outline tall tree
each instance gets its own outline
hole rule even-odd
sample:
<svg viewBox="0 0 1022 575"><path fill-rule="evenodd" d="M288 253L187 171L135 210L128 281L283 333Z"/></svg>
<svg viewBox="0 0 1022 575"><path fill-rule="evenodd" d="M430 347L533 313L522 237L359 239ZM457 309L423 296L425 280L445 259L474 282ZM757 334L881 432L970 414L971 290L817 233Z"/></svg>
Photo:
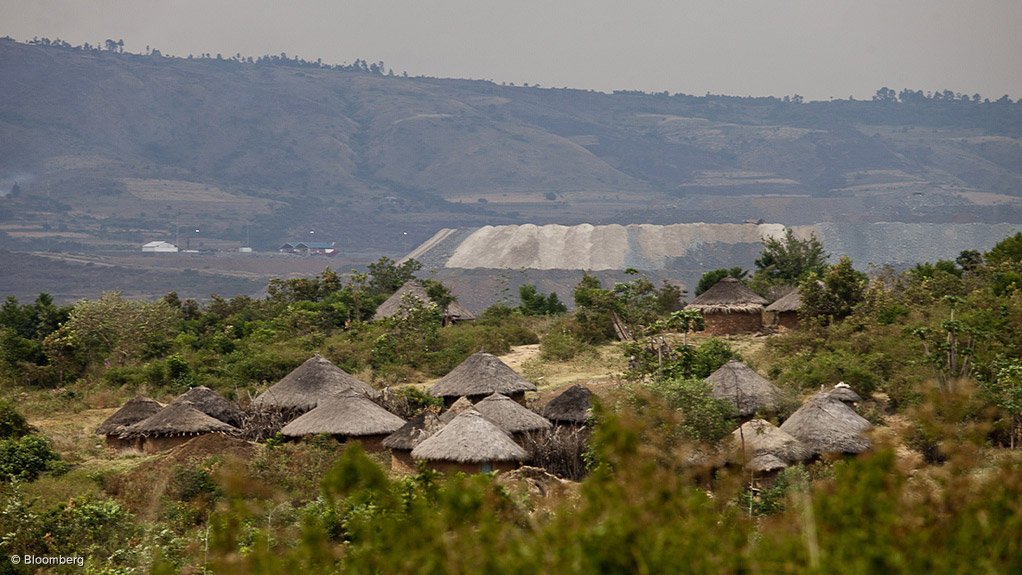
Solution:
<svg viewBox="0 0 1022 575"><path fill-rule="evenodd" d="M804 239L797 238L791 229L786 229L783 238L768 238L764 240L761 255L755 262L757 269L755 276L771 283L781 283L794 284L810 273L820 273L824 268L828 255L819 239L814 235Z"/></svg>

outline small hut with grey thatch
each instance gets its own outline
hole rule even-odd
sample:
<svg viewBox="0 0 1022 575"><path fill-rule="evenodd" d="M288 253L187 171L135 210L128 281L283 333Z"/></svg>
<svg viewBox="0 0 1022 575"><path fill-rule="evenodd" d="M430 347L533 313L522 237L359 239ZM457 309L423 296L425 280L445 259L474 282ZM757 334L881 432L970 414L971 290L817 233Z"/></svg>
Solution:
<svg viewBox="0 0 1022 575"><path fill-rule="evenodd" d="M445 425L451 421L461 413L473 407L473 403L466 397L461 397L455 401L452 405L439 415L439 420L442 425Z"/></svg>
<svg viewBox="0 0 1022 575"><path fill-rule="evenodd" d="M497 471L507 471L515 468L528 457L527 452L495 424L491 422L473 408L460 414L438 432L423 441L411 451L413 459L425 461L430 468L445 472L462 471L471 473Z"/></svg>
<svg viewBox="0 0 1022 575"><path fill-rule="evenodd" d="M714 397L732 402L735 406L740 417L749 418L762 409L775 408L781 396L781 390L743 363L733 359L727 362L707 377L706 381L712 385L712 393Z"/></svg>
<svg viewBox="0 0 1022 575"><path fill-rule="evenodd" d="M434 411L426 410L409 420L400 428L385 438L382 443L384 447L390 449L392 466L393 470L406 473L414 473L417 469L416 463L411 456L411 451L423 441L441 429L444 425Z"/></svg>
<svg viewBox="0 0 1022 575"><path fill-rule="evenodd" d="M188 402L182 401L169 404L157 413L141 421L124 428L120 436L124 440L137 442L139 449L146 453L154 453L175 447L186 442L196 436L215 433L231 436L236 436L242 433L239 429L204 413Z"/></svg>
<svg viewBox="0 0 1022 575"><path fill-rule="evenodd" d="M828 395L832 398L851 406L862 401L862 397L857 394L850 386L842 381L835 385Z"/></svg>
<svg viewBox="0 0 1022 575"><path fill-rule="evenodd" d="M429 391L432 396L444 398L446 405L451 405L458 397L466 397L474 403L494 393L501 393L520 403L524 402L524 392L537 390L536 386L517 373L494 355L482 351L472 355L433 385Z"/></svg>
<svg viewBox="0 0 1022 575"><path fill-rule="evenodd" d="M734 459L743 463L747 469L760 473L775 471L811 457L810 449L798 440L767 421L760 419L754 419L745 423L732 433L736 453Z"/></svg>
<svg viewBox="0 0 1022 575"><path fill-rule="evenodd" d="M555 424L576 426L585 425L590 419L592 412L592 402L593 392L584 386L575 383L545 405L541 414Z"/></svg>
<svg viewBox="0 0 1022 575"><path fill-rule="evenodd" d="M136 447L137 442L125 439L121 439L120 435L126 427L143 420L155 414L164 408L163 404L147 397L137 396L126 403L109 417L96 429L95 433L104 436L108 446L117 449L131 449Z"/></svg>
<svg viewBox="0 0 1022 575"><path fill-rule="evenodd" d="M768 326L773 326L788 329L797 329L800 324L798 312L802 305L801 295L798 289L796 288L764 308L763 323Z"/></svg>
<svg viewBox="0 0 1022 575"><path fill-rule="evenodd" d="M701 311L704 319L704 331L712 335L724 335L757 332L762 328L762 314L767 301L733 277L725 277L693 300L685 309Z"/></svg>
<svg viewBox="0 0 1022 575"><path fill-rule="evenodd" d="M866 451L871 447L871 441L863 434L872 427L868 421L860 416L846 404L830 396L829 392L824 391L816 394L794 413L780 426L780 430L789 434L806 445L813 456L829 453L856 454Z"/></svg>
<svg viewBox="0 0 1022 575"><path fill-rule="evenodd" d="M323 434L331 435L341 441L358 440L367 451L378 451L383 449L382 440L403 426L405 421L362 395L352 393L322 399L315 408L292 421L281 430L281 434L290 438L297 438L310 435Z"/></svg>
<svg viewBox="0 0 1022 575"><path fill-rule="evenodd" d="M208 387L200 386L192 388L175 398L171 403L187 402L204 413L232 426L241 428L243 422L244 414L239 408Z"/></svg>
<svg viewBox="0 0 1022 575"><path fill-rule="evenodd" d="M312 409L322 400L328 398L353 392L375 400L380 399L381 393L347 373L317 353L257 397L252 402L253 408L260 409L303 413Z"/></svg>
<svg viewBox="0 0 1022 575"><path fill-rule="evenodd" d="M431 300L422 284L416 280L409 280L378 307L372 320L377 321L395 316L401 312L401 307L406 297L411 297L424 304L429 303ZM475 316L466 308L454 300L443 310L443 324L447 325L461 321L475 320Z"/></svg>
<svg viewBox="0 0 1022 575"><path fill-rule="evenodd" d="M504 395L498 393L494 393L475 404L473 408L486 418L497 425L514 439L520 441L527 433L550 429L552 425L550 421L541 415L534 412Z"/></svg>

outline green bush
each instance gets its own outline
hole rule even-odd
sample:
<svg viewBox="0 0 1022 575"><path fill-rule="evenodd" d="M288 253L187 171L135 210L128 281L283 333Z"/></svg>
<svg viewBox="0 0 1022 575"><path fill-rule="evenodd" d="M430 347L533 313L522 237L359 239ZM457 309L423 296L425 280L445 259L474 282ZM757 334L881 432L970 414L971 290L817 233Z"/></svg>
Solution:
<svg viewBox="0 0 1022 575"><path fill-rule="evenodd" d="M545 360L552 361L567 361L585 353L593 353L596 349L591 345L578 339L572 333L565 331L552 331L543 337L540 342L540 357Z"/></svg>
<svg viewBox="0 0 1022 575"><path fill-rule="evenodd" d="M35 435L26 435L16 439L6 439L0 440L0 481L22 480L33 481L53 464L59 461L59 456L46 438Z"/></svg>
<svg viewBox="0 0 1022 575"><path fill-rule="evenodd" d="M0 439L17 439L29 434L32 430L24 417L6 400L0 400Z"/></svg>

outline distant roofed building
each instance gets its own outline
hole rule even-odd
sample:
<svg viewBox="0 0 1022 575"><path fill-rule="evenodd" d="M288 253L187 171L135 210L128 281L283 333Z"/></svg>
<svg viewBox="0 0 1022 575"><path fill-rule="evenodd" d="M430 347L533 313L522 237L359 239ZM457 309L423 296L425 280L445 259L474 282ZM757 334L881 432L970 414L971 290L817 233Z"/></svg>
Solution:
<svg viewBox="0 0 1022 575"><path fill-rule="evenodd" d="M284 244L279 247L279 252L284 253L306 255L315 255L334 256L337 252L335 242L317 242L310 241L306 242L289 242Z"/></svg>
<svg viewBox="0 0 1022 575"><path fill-rule="evenodd" d="M401 312L401 306L407 296L413 297L424 304L431 301L424 287L416 280L409 280L378 307L372 320L376 321L395 316ZM444 325L462 321L475 320L474 314L456 301L449 304L443 312L443 321Z"/></svg>
<svg viewBox="0 0 1022 575"><path fill-rule="evenodd" d="M158 240L156 241L152 241L147 243L142 246L142 253L177 253L180 249L175 245L165 241Z"/></svg>

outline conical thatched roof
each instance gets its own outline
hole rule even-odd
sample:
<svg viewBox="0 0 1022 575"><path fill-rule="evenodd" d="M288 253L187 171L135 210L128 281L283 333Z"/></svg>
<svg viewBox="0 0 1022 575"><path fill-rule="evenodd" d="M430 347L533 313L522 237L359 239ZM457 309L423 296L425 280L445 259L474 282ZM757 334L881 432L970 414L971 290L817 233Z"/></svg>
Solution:
<svg viewBox="0 0 1022 575"><path fill-rule="evenodd" d="M544 417L532 411L506 396L498 393L494 393L475 404L475 410L509 434L525 432L551 428L552 424Z"/></svg>
<svg viewBox="0 0 1022 575"><path fill-rule="evenodd" d="M525 450L514 442L509 435L474 409L470 409L460 414L442 429L415 447L410 455L416 459L465 463L478 463L500 461L524 461L528 456Z"/></svg>
<svg viewBox="0 0 1022 575"><path fill-rule="evenodd" d="M234 435L241 433L239 429L210 416L204 413L188 402L183 401L169 404L157 413L144 420L124 428L120 436L121 438L188 435L208 433L220 433L228 435Z"/></svg>
<svg viewBox="0 0 1022 575"><path fill-rule="evenodd" d="M291 437L319 434L326 434L350 437L391 434L406 424L404 420L383 408L364 396L357 394L350 394L322 399L315 408L292 421L280 431L284 436Z"/></svg>
<svg viewBox="0 0 1022 575"><path fill-rule="evenodd" d="M434 412L424 411L411 419L400 428L383 440L382 444L387 448L399 450L411 450L444 426Z"/></svg>
<svg viewBox="0 0 1022 575"><path fill-rule="evenodd" d="M761 311L768 302L743 284L738 279L731 277L726 277L694 299L686 308L699 310L703 312L718 313L749 312Z"/></svg>
<svg viewBox="0 0 1022 575"><path fill-rule="evenodd" d="M860 453L870 448L872 442L862 434L871 428L871 424L842 402L830 397L828 392L820 392L814 396L792 415L780 426L781 430L796 438L808 447L813 455L828 453Z"/></svg>
<svg viewBox="0 0 1022 575"><path fill-rule="evenodd" d="M802 305L801 295L797 288L791 291L787 294L772 303L765 308L765 311L776 312L787 312L798 311Z"/></svg>
<svg viewBox="0 0 1022 575"><path fill-rule="evenodd" d="M573 423L584 423L591 417L593 392L586 387L577 384L570 387L549 402L543 409L542 414L551 421Z"/></svg>
<svg viewBox="0 0 1022 575"><path fill-rule="evenodd" d="M440 423L445 425L451 421L461 413L474 407L471 401L465 397L461 397L439 416Z"/></svg>
<svg viewBox="0 0 1022 575"><path fill-rule="evenodd" d="M115 435L120 434L123 428L148 418L161 410L164 406L158 402L147 397L137 396L126 403L109 417L94 432L101 435Z"/></svg>
<svg viewBox="0 0 1022 575"><path fill-rule="evenodd" d="M767 455L777 458L787 465L807 459L812 455L809 448L796 439L776 426L762 419L754 419L747 422L733 432L732 435L737 453L741 454L744 439L744 458L748 465L759 456Z"/></svg>
<svg viewBox="0 0 1022 575"><path fill-rule="evenodd" d="M232 426L241 427L243 419L243 413L237 406L230 402L208 387L201 386L192 388L175 398L171 403L187 402L206 414Z"/></svg>
<svg viewBox="0 0 1022 575"><path fill-rule="evenodd" d="M517 373L492 354L480 352L472 355L445 376L436 382L430 390L431 394L438 397L452 397L490 395L495 392L509 395L526 391L536 391L536 386Z"/></svg>
<svg viewBox="0 0 1022 575"><path fill-rule="evenodd" d="M848 385L843 382L839 382L829 393L830 397L846 403L854 403L861 402L862 398Z"/></svg>
<svg viewBox="0 0 1022 575"><path fill-rule="evenodd" d="M750 470L763 473L780 470L788 467L788 463L770 454L758 454L747 462L745 467Z"/></svg>
<svg viewBox="0 0 1022 575"><path fill-rule="evenodd" d="M424 287L417 280L409 280L378 307L373 317L374 321L395 316L399 311L405 295L410 294L423 303L431 301ZM458 320L472 320L476 317L467 309L455 300L444 311L444 316L449 319Z"/></svg>
<svg viewBox="0 0 1022 575"><path fill-rule="evenodd" d="M773 384L758 374L743 363L732 359L719 368L706 379L713 387L713 395L718 398L728 400L735 404L740 416L747 417L754 414L761 408L775 406L782 392Z"/></svg>
<svg viewBox="0 0 1022 575"><path fill-rule="evenodd" d="M260 408L307 410L314 408L320 400L353 391L374 400L380 398L380 393L336 366L317 353L253 400L253 406Z"/></svg>

